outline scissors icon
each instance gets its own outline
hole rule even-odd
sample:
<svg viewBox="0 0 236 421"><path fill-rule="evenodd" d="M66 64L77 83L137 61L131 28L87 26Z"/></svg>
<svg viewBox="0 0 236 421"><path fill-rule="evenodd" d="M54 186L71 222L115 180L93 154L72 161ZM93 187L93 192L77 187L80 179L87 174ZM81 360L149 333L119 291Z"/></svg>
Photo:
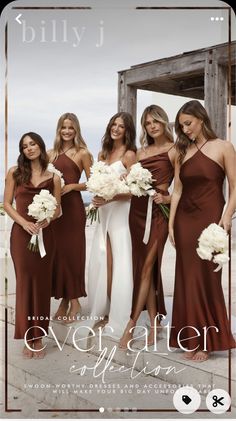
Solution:
<svg viewBox="0 0 236 421"><path fill-rule="evenodd" d="M221 402L224 398L225 397L218 398L215 394L212 398L214 402L212 405L214 406L212 407L217 407L218 405L218 404L222 406L223 406L225 405Z"/></svg>

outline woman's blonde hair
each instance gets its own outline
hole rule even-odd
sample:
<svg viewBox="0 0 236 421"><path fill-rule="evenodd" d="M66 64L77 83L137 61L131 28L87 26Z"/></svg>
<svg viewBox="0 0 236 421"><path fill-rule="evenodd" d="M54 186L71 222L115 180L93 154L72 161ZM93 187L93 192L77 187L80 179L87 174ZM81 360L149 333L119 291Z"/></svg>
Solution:
<svg viewBox="0 0 236 421"><path fill-rule="evenodd" d="M140 143L142 147L145 147L154 143L154 139L150 136L148 134L145 125L146 119L148 114L150 114L154 119L160 123L162 123L164 127L164 133L167 138L172 142L174 142L172 128L169 122L169 119L166 113L160 106L154 104L145 108L141 117L141 121L142 131L140 137Z"/></svg>
<svg viewBox="0 0 236 421"><path fill-rule="evenodd" d="M51 161L53 161L57 159L59 155L62 150L62 139L60 134L63 124L66 119L70 120L75 131L75 135L74 140L73 140L76 151L79 151L79 149L85 149L89 154L92 162L93 160L92 154L89 151L85 142L82 136L79 121L77 117L74 113L67 112L62 115L61 116L58 121L56 131L56 136L54 142L53 151L51 157Z"/></svg>

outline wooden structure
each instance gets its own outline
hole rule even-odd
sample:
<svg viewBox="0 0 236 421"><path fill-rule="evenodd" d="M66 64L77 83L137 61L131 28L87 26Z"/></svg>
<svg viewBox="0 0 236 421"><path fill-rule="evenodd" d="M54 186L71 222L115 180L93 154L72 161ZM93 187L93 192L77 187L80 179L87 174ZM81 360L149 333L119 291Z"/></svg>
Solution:
<svg viewBox="0 0 236 421"><path fill-rule="evenodd" d="M212 122L212 125L219 137L225 139L227 135L227 127L230 123L227 119L227 104L235 105L235 95L236 41L218 45L210 47L188 52L178 55L133 66L129 69L118 72L119 78L119 84L118 107L119 111L129 111L136 120L136 112L137 90L140 89L203 100Z"/></svg>

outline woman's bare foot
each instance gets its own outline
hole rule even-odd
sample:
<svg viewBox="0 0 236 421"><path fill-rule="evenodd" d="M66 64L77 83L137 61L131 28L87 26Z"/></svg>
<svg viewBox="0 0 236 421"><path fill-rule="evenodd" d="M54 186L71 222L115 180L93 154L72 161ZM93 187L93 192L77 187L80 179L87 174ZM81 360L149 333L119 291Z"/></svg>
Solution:
<svg viewBox="0 0 236 421"><path fill-rule="evenodd" d="M196 351L187 351L183 354L182 358L188 360L192 360L194 356L196 353Z"/></svg>
<svg viewBox="0 0 236 421"><path fill-rule="evenodd" d="M81 312L81 308L80 304L77 299L72 299L70 302L70 309L67 315L67 319L63 321L65 322L63 323L69 324L77 321L77 317L80 313Z"/></svg>
<svg viewBox="0 0 236 421"><path fill-rule="evenodd" d="M131 319L130 319L121 338L119 342L119 349L126 350L128 342L132 339L133 335L133 329L130 333L130 331L134 326L135 328L135 322Z"/></svg>
<svg viewBox="0 0 236 421"><path fill-rule="evenodd" d="M60 304L58 309L53 318L55 320L62 320L63 317L66 317L69 305L69 300L63 298Z"/></svg>
<svg viewBox="0 0 236 421"><path fill-rule="evenodd" d="M33 356L33 351L32 351L28 348L26 347L28 346L24 346L22 353L23 354L23 358L26 359L31 359Z"/></svg>
<svg viewBox="0 0 236 421"><path fill-rule="evenodd" d="M196 352L192 359L193 361L198 362L203 362L207 360L208 360L209 356L209 352L201 350L200 350Z"/></svg>
<svg viewBox="0 0 236 421"><path fill-rule="evenodd" d="M46 353L44 349L43 349L44 347L41 339L37 340L35 340L34 343L34 350L35 350L33 354L33 357L36 359L43 359L45 357Z"/></svg>
<svg viewBox="0 0 236 421"><path fill-rule="evenodd" d="M157 324L156 327L156 334L155 332L155 328L154 326L150 326L150 328L147 342L148 346L151 346L155 344L156 340L157 337L160 332L161 332L163 328L164 327L160 325L162 324Z"/></svg>

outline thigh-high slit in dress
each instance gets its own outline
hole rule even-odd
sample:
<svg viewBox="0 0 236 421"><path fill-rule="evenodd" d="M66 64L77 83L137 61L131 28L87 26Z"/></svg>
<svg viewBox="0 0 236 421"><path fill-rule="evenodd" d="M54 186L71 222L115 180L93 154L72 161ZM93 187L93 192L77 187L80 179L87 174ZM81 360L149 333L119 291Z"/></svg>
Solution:
<svg viewBox="0 0 236 421"><path fill-rule="evenodd" d="M152 207L150 234L147 244L143 243L147 214L148 204L149 198L145 196L139 197L132 196L131 203L129 221L132 243L133 271L134 283L133 300L131 318L135 318L140 312L147 307L140 308L140 304L143 300L142 293L145 282L149 282L150 288L152 287L154 293L155 307L160 316L166 314L161 273L161 264L164 247L168 236L168 222L158 205L153 202ZM161 190L157 187L165 184L170 185L173 178L174 171L167 152L143 159L139 161L142 166L150 171L154 180L153 184L153 188L164 195L169 195L168 191ZM146 279L146 272L152 277L150 286L150 279Z"/></svg>

